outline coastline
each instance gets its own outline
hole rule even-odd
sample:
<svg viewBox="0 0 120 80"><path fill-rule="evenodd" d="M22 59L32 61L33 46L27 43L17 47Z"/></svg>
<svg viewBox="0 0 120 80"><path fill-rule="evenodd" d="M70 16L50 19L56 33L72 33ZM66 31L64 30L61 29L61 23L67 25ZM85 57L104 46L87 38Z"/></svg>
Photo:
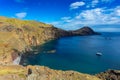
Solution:
<svg viewBox="0 0 120 80"><path fill-rule="evenodd" d="M0 70L0 80L31 80L29 79L36 80L61 80L59 79L68 80L101 80L101 79L93 75L85 74L74 71L67 71L55 70L42 66L37 66L25 65L27 64L23 61L25 57L28 57L36 54L33 53L35 50L37 54L39 52L33 48L32 50L32 47L36 47L40 45L41 44L45 43L45 42L53 39L57 39L61 37L72 36L77 36L96 35L100 35L94 31L90 28L88 27L84 27L80 29L73 31L67 31L57 28L52 25L47 24L39 22L33 21L25 21L16 19L12 19L3 17L0 17L1 18L0 27L0 63L1 61ZM18 65L18 63L23 64L26 66L20 65ZM10 35L12 36L9 36Z"/></svg>

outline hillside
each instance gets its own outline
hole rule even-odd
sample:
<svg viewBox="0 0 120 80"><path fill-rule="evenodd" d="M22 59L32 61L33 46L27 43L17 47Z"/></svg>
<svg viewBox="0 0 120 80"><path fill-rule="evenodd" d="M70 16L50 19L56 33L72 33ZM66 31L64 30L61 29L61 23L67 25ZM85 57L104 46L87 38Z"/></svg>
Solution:
<svg viewBox="0 0 120 80"><path fill-rule="evenodd" d="M10 65L4 66L6 65L1 65L0 68L0 80L120 80L120 71L118 70L109 70L105 72L99 73L101 74L93 75L85 74L74 71L68 71L54 70L47 67L41 66L30 66L30 65L25 67L18 65Z"/></svg>
<svg viewBox="0 0 120 80"><path fill-rule="evenodd" d="M12 64L12 63L16 58L18 56L21 54L31 51L32 51L32 46L38 46L49 40L54 39L61 37L67 36L84 35L91 35L96 33L91 29L89 27L85 27L81 29L74 31L67 31L57 28L56 28L52 25L47 24L35 21L21 20L12 18L0 17L0 64Z"/></svg>
<svg viewBox="0 0 120 80"><path fill-rule="evenodd" d="M67 71L53 70L43 66L29 66L25 67L19 66L0 66L0 80L102 80L100 79L95 76L90 75L86 74L79 73L74 71Z"/></svg>
<svg viewBox="0 0 120 80"><path fill-rule="evenodd" d="M1 62L2 60L1 64L2 62L4 63L11 63L11 60L14 60L9 57L13 54L11 53L21 52L25 52L25 48L29 47L30 46L35 46L35 45L43 43L46 40L54 38L52 37L54 36L50 36L50 35L46 37L45 33L44 35L45 31L44 29L46 28L50 28L53 26L42 23L33 21L24 21L16 19L7 18L3 17L0 17L0 56L1 54L0 59Z"/></svg>

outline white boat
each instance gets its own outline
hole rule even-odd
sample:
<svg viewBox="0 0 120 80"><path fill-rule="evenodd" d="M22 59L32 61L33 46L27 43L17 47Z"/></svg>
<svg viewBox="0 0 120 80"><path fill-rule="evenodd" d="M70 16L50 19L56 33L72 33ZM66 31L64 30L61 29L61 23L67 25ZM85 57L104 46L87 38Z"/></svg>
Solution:
<svg viewBox="0 0 120 80"><path fill-rule="evenodd" d="M98 56L102 56L102 53L98 52L95 54Z"/></svg>

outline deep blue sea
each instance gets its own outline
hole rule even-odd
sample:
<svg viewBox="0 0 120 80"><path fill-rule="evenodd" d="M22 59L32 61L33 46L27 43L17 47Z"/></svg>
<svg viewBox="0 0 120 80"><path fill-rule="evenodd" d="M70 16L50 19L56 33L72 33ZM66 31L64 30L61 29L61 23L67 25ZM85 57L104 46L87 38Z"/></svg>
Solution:
<svg viewBox="0 0 120 80"><path fill-rule="evenodd" d="M102 72L109 69L119 69L120 71L120 33L114 32L105 32L101 34L103 35L84 36L65 37L55 40L50 41L39 47L40 52L39 53L41 54L37 54L34 56L30 57L26 59L28 65L29 64L34 65L38 65L47 66L53 69L62 70L72 70L84 73L92 74L96 74L97 73ZM46 52L51 50L56 50L56 52L54 53L48 53ZM100 56L97 56L96 53L98 52L100 52L104 55Z"/></svg>

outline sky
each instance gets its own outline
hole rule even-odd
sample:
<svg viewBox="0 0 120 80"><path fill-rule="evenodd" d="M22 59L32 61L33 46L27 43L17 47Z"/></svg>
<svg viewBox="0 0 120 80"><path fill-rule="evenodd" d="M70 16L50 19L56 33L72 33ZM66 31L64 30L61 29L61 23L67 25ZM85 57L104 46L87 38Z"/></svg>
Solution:
<svg viewBox="0 0 120 80"><path fill-rule="evenodd" d="M68 30L71 30L80 28L84 26L89 26L96 30L97 31L107 31L111 32L113 31L120 32L120 0L0 0L0 16L4 16L12 18L16 18L24 20L34 20L47 23L50 24L52 24L57 27Z"/></svg>

